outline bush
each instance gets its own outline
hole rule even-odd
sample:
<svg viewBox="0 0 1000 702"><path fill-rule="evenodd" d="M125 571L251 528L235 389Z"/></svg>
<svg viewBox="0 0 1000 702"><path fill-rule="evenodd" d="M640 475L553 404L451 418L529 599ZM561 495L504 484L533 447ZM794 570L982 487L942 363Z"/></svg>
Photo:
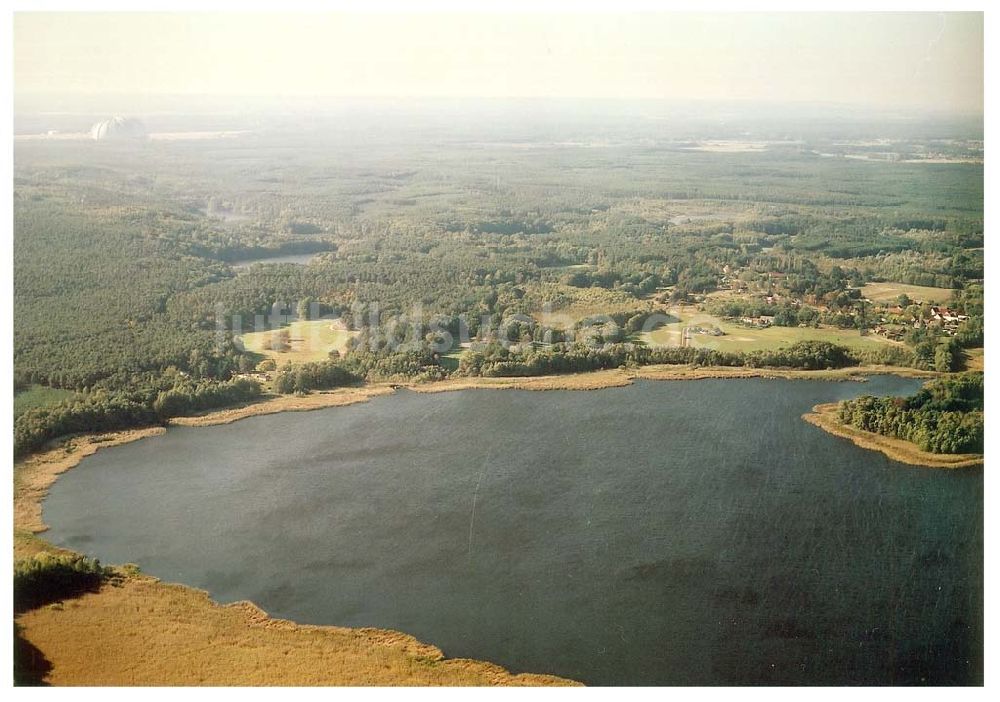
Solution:
<svg viewBox="0 0 1000 702"><path fill-rule="evenodd" d="M111 570L101 566L99 561L89 559L79 555L60 555L43 552L16 562L14 568L13 595L15 612L23 612L53 602L78 595L88 591L95 591L109 574Z"/></svg>

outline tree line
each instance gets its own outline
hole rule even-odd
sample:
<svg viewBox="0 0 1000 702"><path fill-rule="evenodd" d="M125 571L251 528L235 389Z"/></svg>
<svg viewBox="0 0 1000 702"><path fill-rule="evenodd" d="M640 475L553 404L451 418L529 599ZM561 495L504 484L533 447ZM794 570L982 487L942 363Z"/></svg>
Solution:
<svg viewBox="0 0 1000 702"><path fill-rule="evenodd" d="M14 421L14 455L19 456L40 448L51 439L72 434L111 431L159 424L172 417L254 400L261 395L260 385L253 380L237 378L230 381L220 382L210 381L196 382L182 381L176 386L151 396L149 392L108 391L100 390L83 393L67 401L55 405L32 408L19 415Z"/></svg>

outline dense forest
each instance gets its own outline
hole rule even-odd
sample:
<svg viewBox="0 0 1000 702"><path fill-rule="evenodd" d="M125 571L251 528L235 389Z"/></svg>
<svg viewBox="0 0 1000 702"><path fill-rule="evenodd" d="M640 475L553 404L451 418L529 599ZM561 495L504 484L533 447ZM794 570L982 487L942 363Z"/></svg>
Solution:
<svg viewBox="0 0 1000 702"><path fill-rule="evenodd" d="M967 350L982 346L983 200L981 163L882 162L822 157L808 140L748 153L711 153L690 149L691 136L656 135L640 124L603 138L555 144L543 134L490 133L495 124L454 131L422 123L388 131L339 129L262 129L239 139L128 144L42 140L15 142L14 205L14 390L59 389L52 402L27 407L15 420L15 452L27 452L62 434L156 423L176 416L255 399L266 392L291 393L376 381L433 381L450 376L538 375L662 363L815 369L877 363L956 371L964 366ZM810 338L779 349L730 350L650 344L654 316L679 305L729 320L751 318L776 327L898 334L891 343L847 348ZM254 376L266 359L243 348L240 335L316 316L339 319L355 336L346 350L325 361L278 366L266 380ZM860 291L871 283L894 283L945 290L949 315L919 298L873 304ZM262 258L301 254L309 263L252 263ZM545 320L546 308L573 318L557 324Z"/></svg>
<svg viewBox="0 0 1000 702"><path fill-rule="evenodd" d="M982 373L965 373L933 381L911 397L881 397L865 396L841 402L839 409L839 421L863 430L912 442L922 450L934 453L982 453L984 437L984 383Z"/></svg>

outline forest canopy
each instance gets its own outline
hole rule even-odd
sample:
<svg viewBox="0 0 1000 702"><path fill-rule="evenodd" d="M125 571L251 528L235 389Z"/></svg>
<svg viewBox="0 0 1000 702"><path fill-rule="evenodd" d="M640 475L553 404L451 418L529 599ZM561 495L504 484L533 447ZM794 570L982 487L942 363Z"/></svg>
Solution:
<svg viewBox="0 0 1000 702"><path fill-rule="evenodd" d="M511 143L490 133L497 125L466 126L468 143L415 122L396 133L348 137L334 129L297 134L263 132L239 139L121 145L66 141L16 141L14 203L14 379L16 392L51 388L46 404L25 403L15 422L15 451L29 451L62 434L158 423L178 415L256 399L266 393L306 392L366 382L433 381L451 376L532 375L661 363L761 367L830 368L873 363L957 371L983 339L982 164L869 161L822 157L831 144L814 135L793 150L779 142L756 153L703 153L633 125L591 149L591 137L555 145L541 132ZM791 335L783 348L707 347L697 335L671 345L653 343L645 321L676 306L698 310L730 323L793 330L848 330L859 338L880 334L885 343L832 344L824 333ZM241 335L306 319L335 319L353 340L334 357L287 365L243 348ZM874 283L945 292L946 313L919 298L898 306L869 300L861 292ZM547 308L571 319L559 324L545 321Z"/></svg>

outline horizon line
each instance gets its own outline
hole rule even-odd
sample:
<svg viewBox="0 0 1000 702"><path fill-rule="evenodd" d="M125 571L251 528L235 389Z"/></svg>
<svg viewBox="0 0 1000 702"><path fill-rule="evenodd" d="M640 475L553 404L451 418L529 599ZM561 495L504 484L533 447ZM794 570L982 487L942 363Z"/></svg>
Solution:
<svg viewBox="0 0 1000 702"><path fill-rule="evenodd" d="M878 112L919 112L927 114L949 114L969 116L983 116L986 108L962 108L934 107L911 104L888 105L853 101L788 99L784 100L763 100L755 98L711 98L691 97L687 98L648 96L524 95L397 94L319 94L297 93L231 93L121 92L117 91L101 92L21 91L13 90L13 98L82 100L111 98L192 100L205 99L240 100L270 100L348 102L383 102L387 101L408 102L432 101L473 102L589 102L614 104L645 103L674 106L700 105L709 106L800 107L831 107Z"/></svg>

